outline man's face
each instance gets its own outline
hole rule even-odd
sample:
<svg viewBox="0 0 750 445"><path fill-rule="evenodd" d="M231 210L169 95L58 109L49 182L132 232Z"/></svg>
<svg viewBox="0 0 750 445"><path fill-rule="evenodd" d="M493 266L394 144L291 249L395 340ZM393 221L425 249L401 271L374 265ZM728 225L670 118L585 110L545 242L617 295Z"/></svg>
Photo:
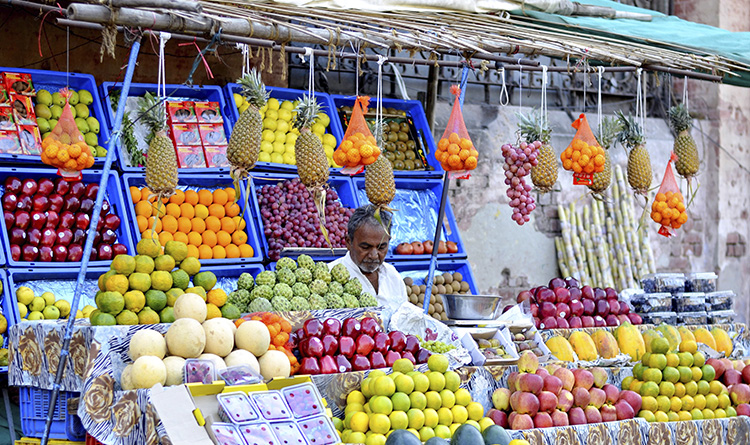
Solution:
<svg viewBox="0 0 750 445"><path fill-rule="evenodd" d="M384 260L388 249L390 237L381 226L372 224L364 224L355 231L352 241L347 238L347 247L353 260L363 273L371 273L377 270Z"/></svg>

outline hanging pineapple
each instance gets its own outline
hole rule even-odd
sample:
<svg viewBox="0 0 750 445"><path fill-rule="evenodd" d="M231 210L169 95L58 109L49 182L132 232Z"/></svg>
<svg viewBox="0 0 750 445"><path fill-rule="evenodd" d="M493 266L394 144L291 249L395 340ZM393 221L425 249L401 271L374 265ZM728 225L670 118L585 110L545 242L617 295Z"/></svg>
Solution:
<svg viewBox="0 0 750 445"><path fill-rule="evenodd" d="M692 125L692 119L686 107L682 104L669 108L668 113L670 124L673 129L677 134L674 144L673 152L679 157L675 163L675 167L679 175L688 179L696 175L698 172L700 164L696 143L689 131Z"/></svg>
<svg viewBox="0 0 750 445"><path fill-rule="evenodd" d="M645 147L645 140L641 126L635 120L632 116L626 118L622 112L618 111L617 115L622 128L616 139L629 150L627 166L627 175L628 181L632 188L638 193L646 195L651 185L652 177L652 171L649 154Z"/></svg>
<svg viewBox="0 0 750 445"><path fill-rule="evenodd" d="M365 188L366 194L370 202L377 207L382 208L387 208L394 198L396 193L394 176L391 164L385 156L378 156L374 163L366 167L365 172Z"/></svg>
<svg viewBox="0 0 750 445"><path fill-rule="evenodd" d="M547 123L546 119L542 120L542 114L535 110L531 114L527 115L518 113L519 121L518 126L522 137L529 143L539 140L542 144L537 155L538 164L531 168L531 178L534 185L542 194L552 190L557 180L558 174L558 166L555 152L549 143L551 134L551 129Z"/></svg>
<svg viewBox="0 0 750 445"><path fill-rule="evenodd" d="M163 104L158 104L156 98L148 92L139 102L139 111L144 122L151 132L148 150L146 155L145 176L146 185L157 197L157 205L161 204L163 198L168 198L173 194L178 182L178 170L176 153L173 143L166 133L167 127Z"/></svg>
<svg viewBox="0 0 750 445"><path fill-rule="evenodd" d="M255 69L237 81L241 88L240 94L249 100L250 106L242 112L232 132L227 149L227 158L231 166L231 175L234 181L235 190L239 188L239 181L246 178L249 170L253 168L258 159L262 137L263 121L260 110L267 102L269 95L259 73ZM235 201L239 199L240 193L235 193Z"/></svg>
<svg viewBox="0 0 750 445"><path fill-rule="evenodd" d="M592 178L593 184L588 186L590 190L597 194L601 194L605 192L611 183L612 174L611 159L609 154L609 150L614 142L621 129L620 122L615 118L604 118L600 124L599 139L600 144L604 150L605 162L603 171L598 173L594 173Z"/></svg>

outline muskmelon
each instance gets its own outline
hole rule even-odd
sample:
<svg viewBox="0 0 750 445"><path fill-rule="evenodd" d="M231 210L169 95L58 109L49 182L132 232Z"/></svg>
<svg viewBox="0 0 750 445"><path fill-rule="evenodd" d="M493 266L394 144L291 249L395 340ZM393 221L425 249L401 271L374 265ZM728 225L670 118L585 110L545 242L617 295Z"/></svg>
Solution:
<svg viewBox="0 0 750 445"><path fill-rule="evenodd" d="M185 358L195 358L203 353L206 343L206 336L202 326L195 320L191 318L184 318L176 320L169 328L166 334L166 343L170 355L176 355Z"/></svg>
<svg viewBox="0 0 750 445"><path fill-rule="evenodd" d="M151 388L158 383L164 386L167 376L167 371L162 359L152 356L142 356L133 363L130 373L133 387L137 389L146 389Z"/></svg>
<svg viewBox="0 0 750 445"><path fill-rule="evenodd" d="M250 352L243 349L237 349L224 358L224 361L227 367L237 366L245 364L250 366L254 370L260 374L260 366L258 361L256 357Z"/></svg>
<svg viewBox="0 0 750 445"><path fill-rule="evenodd" d="M260 321L255 320L251 320L240 324L235 333L235 343L237 347L246 350L259 357L266 353L270 344L270 334L266 325Z"/></svg>
<svg viewBox="0 0 750 445"><path fill-rule="evenodd" d="M132 375L131 373L133 365L129 363L123 370L120 379L120 385L122 390L130 390L135 389L133 385L132 379Z"/></svg>
<svg viewBox="0 0 750 445"><path fill-rule="evenodd" d="M183 383L183 372L185 363L185 359L181 357L175 356L171 356L164 358L163 362L166 368L167 376L165 386L170 386L179 385Z"/></svg>
<svg viewBox="0 0 750 445"><path fill-rule="evenodd" d="M130 358L134 361L143 356L154 356L163 359L167 351L166 343L162 334L152 329L143 329L136 332L131 338L128 353Z"/></svg>
<svg viewBox="0 0 750 445"><path fill-rule="evenodd" d="M206 320L207 312L206 304L204 300L201 296L194 293L186 293L179 296L175 302L174 307L175 320L186 318L190 318L195 320L199 323L202 323Z"/></svg>
<svg viewBox="0 0 750 445"><path fill-rule="evenodd" d="M291 372L289 359L285 353L275 350L269 350L258 359L258 361L260 368L260 372L264 379L269 380L276 377L289 377Z"/></svg>
<svg viewBox="0 0 750 445"><path fill-rule="evenodd" d="M206 344L204 350L205 353L215 354L220 357L226 357L234 348L234 332L227 322L225 323L223 318L215 318L204 321L202 325L206 336Z"/></svg>

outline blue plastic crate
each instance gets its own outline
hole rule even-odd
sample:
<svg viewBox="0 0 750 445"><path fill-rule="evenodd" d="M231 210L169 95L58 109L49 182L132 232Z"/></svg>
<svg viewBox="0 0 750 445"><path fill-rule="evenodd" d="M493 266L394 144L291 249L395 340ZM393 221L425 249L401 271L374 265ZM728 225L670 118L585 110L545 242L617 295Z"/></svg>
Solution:
<svg viewBox="0 0 750 445"><path fill-rule="evenodd" d="M438 260L436 266L436 270L442 273L447 272L457 272L461 273L464 282L468 282L471 294L477 295L478 293L476 286L475 281L471 267L467 260ZM424 280L428 274L430 262L429 261L407 261L392 263L396 269L404 278L408 276L412 277L417 285L424 284Z"/></svg>
<svg viewBox="0 0 750 445"><path fill-rule="evenodd" d="M426 239L412 239L402 238L397 228L398 222L406 217L425 220L425 214L417 215L407 214L408 209L399 209L398 200L400 191L409 190L431 190L436 199L431 202L429 210L437 217L444 180L436 178L420 178L422 179L397 177L395 181L397 195L391 206L398 211L394 212L394 226L393 235L386 259L390 261L395 260L417 261L429 259L431 255L395 255L395 249L398 243L403 242L434 240L434 227L428 231ZM442 239L446 241L454 241L458 247L458 252L453 254L447 253L438 255L438 259L463 259L468 257L460 236L458 226L451 208L449 200L446 201L445 216L443 222ZM356 190L359 206L365 205L369 203L364 190L364 178L354 177L353 183ZM427 207L420 207L421 212L427 211Z"/></svg>
<svg viewBox="0 0 750 445"><path fill-rule="evenodd" d="M262 220L257 193L259 188L265 185L275 185L286 180L297 178L297 174L271 173L252 173L253 179L252 200L256 217L257 230L260 241L264 251L264 256L268 257L269 249ZM355 190L349 177L341 175L330 175L328 182L329 186L337 192L340 201L343 206L349 208L357 208L357 199ZM317 255L313 258L317 261L331 261L339 257L331 255ZM297 254L290 256L296 259Z"/></svg>
<svg viewBox="0 0 750 445"><path fill-rule="evenodd" d="M8 348L8 333L10 330L11 326L15 325L18 321L17 306L13 297L14 293L9 283L5 269L0 269L0 282L3 290L0 299L2 307L2 313L6 320L7 324L6 333L2 335L2 348ZM0 366L0 374L7 374L8 368L7 366Z"/></svg>
<svg viewBox="0 0 750 445"><path fill-rule="evenodd" d="M23 435L27 437L41 438L45 429L52 391L29 387L19 387L21 424ZM77 415L68 413L67 406L69 398L79 398L81 393L60 391L54 409L49 438L73 441L85 441L86 432Z"/></svg>
<svg viewBox="0 0 750 445"><path fill-rule="evenodd" d="M204 259L200 260L202 265L234 264L259 262L263 260L261 246L254 221L253 207L248 199L248 205L241 213L246 222L247 243L253 248L254 257L246 258ZM229 174L215 174L211 175L180 173L177 188L194 186L208 189L220 187L224 188L232 186L233 182ZM140 188L146 186L144 174L124 174L123 179L123 185L128 201L128 218L136 244L141 238L134 207L131 203L129 187L134 186ZM246 183L242 181L238 205L243 206L245 200L245 191Z"/></svg>
<svg viewBox="0 0 750 445"><path fill-rule="evenodd" d="M405 111L411 120L417 136L422 141L414 141L423 146L422 147L428 164L433 170L416 170L410 171L394 170L394 177L442 177L444 172L440 164L435 157L437 146L431 130L427 121L425 112L421 102L416 100L406 100L383 98L383 108L393 108ZM337 109L343 106L354 106L357 96L334 95L330 95ZM342 135L346 132L341 118L337 112L335 118L342 129ZM372 97L369 108L375 109L375 99ZM363 176L362 172L359 176Z"/></svg>
<svg viewBox="0 0 750 445"><path fill-rule="evenodd" d="M340 121L334 103L328 94L316 92L315 95L316 99L321 106L321 111L328 115L331 122L327 131L336 137L337 143L341 142L344 134L341 128ZM239 118L239 111L234 101L233 93L239 93L241 87L235 83L229 83L224 87L226 102L226 110L232 121L232 129ZM274 87L267 87L270 97L283 101L287 100L294 101L302 98L303 94L307 94L307 91L293 89ZM296 165L292 165L266 162L257 162L254 170L263 171L279 171L283 172L296 171Z"/></svg>
<svg viewBox="0 0 750 445"><path fill-rule="evenodd" d="M231 127L225 107L225 100L221 87L212 85L190 87L185 85L166 84L166 95L176 99L219 102L221 111L225 133L229 136ZM115 113L112 109L109 99L110 92L114 90L121 90L121 84L114 82L103 82L99 87L102 103L108 118L108 126L112 129L115 117ZM157 92L157 84L139 83L132 83L129 92L129 97L142 96L147 92L154 94ZM118 159L121 171L127 173L144 172L144 167L135 167L128 165L127 153L121 152L126 149L119 143L118 150ZM188 168L180 168L179 172L192 173L228 173L230 168L202 168L198 169ZM137 118L131 112L131 119Z"/></svg>
<svg viewBox="0 0 750 445"><path fill-rule="evenodd" d="M21 320L17 307L15 293L19 287L24 286L31 288L36 296L40 296L44 291L52 291L57 299L62 299L72 303L79 269L65 268L46 269L42 272L35 269L16 269L10 268L8 272L8 282L12 303L14 308L13 314L17 321ZM110 269L107 267L93 267L87 269L78 309L82 310L85 305L97 306L94 299L98 290L98 278ZM54 281L54 288L48 284Z"/></svg>
<svg viewBox="0 0 750 445"><path fill-rule="evenodd" d="M116 232L117 236L117 242L126 246L129 254L136 254L127 215L119 177L116 172L111 171L108 179L105 199L109 202L111 208L110 212L118 216L122 222ZM35 179L48 178L54 180L58 178L56 169L43 169L16 167L0 167L0 195L4 192L4 182L7 177L14 176L22 180L29 178ZM46 268L53 267L81 267L81 262L70 262L16 261L8 255L7 262L10 267L19 267L23 268L40 267ZM93 183L99 184L103 172L99 170L83 170L82 175L82 183ZM3 245L6 252L10 253L10 243L8 231L4 219L0 223ZM111 260L89 261L89 267L109 266Z"/></svg>
<svg viewBox="0 0 750 445"><path fill-rule="evenodd" d="M36 90L45 89L52 94L67 86L75 90L86 89L92 94L93 102L89 107L90 115L94 116L100 123L100 131L98 135L99 145L106 148L111 134L107 116L103 110L96 82L93 76L89 74L73 73L4 67L0 67L0 72L29 73L32 77L32 82ZM38 165L44 165L38 155L21 155L0 153L0 162L20 163ZM95 158L95 166L100 166L104 164L104 158Z"/></svg>

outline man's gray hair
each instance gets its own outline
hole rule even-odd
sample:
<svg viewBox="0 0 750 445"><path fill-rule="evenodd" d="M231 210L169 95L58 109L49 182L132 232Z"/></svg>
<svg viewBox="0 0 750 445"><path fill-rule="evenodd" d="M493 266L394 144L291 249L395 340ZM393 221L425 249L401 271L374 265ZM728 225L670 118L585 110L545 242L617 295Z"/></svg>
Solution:
<svg viewBox="0 0 750 445"><path fill-rule="evenodd" d="M389 211L381 208L379 211L380 221L375 217L377 209L379 208L371 204L367 204L356 209L350 218L348 224L348 236L350 241L353 240L355 232L361 227L366 224L376 225L383 228L390 237L393 214Z"/></svg>

